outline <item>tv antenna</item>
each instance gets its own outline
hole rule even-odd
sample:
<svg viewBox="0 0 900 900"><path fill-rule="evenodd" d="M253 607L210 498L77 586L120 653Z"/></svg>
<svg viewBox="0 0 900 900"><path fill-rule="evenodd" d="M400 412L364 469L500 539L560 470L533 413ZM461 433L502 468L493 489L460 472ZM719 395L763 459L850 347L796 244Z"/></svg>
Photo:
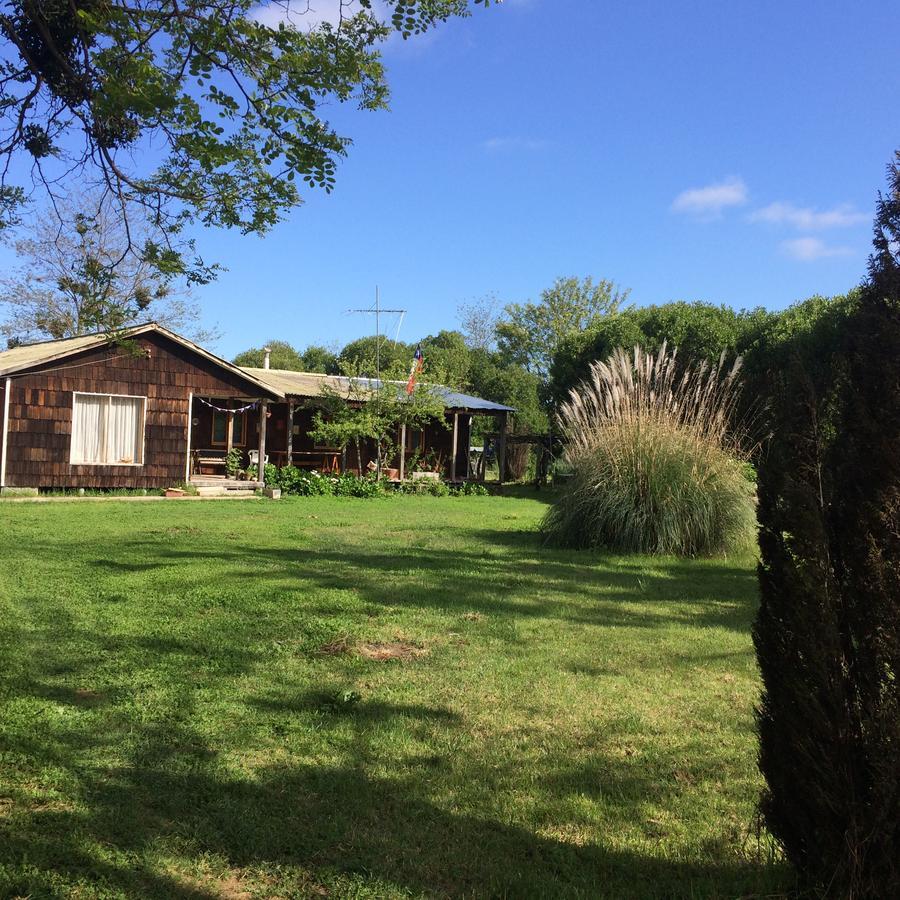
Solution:
<svg viewBox="0 0 900 900"><path fill-rule="evenodd" d="M347 310L349 313L370 315L374 314L376 326L376 342L375 346L376 358L376 371L375 388L376 400L379 396L382 384L380 364L380 351L382 339L380 325L381 315L398 315L399 318L395 340L399 339L399 334L407 309L385 309L380 306L380 291L376 284L375 293L375 301L373 307ZM380 433L376 438L376 478L380 481L382 464L381 457Z"/></svg>

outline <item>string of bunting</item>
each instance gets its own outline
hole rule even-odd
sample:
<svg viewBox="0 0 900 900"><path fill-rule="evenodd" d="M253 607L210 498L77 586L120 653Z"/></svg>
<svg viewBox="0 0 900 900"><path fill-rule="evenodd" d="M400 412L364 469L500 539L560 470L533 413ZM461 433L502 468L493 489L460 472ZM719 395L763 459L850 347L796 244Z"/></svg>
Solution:
<svg viewBox="0 0 900 900"><path fill-rule="evenodd" d="M200 397L196 397L197 400L206 406L220 413L234 413L232 414L242 413L258 407L259 405L259 401L255 401L243 407L230 409L228 408L221 408L207 401Z"/></svg>

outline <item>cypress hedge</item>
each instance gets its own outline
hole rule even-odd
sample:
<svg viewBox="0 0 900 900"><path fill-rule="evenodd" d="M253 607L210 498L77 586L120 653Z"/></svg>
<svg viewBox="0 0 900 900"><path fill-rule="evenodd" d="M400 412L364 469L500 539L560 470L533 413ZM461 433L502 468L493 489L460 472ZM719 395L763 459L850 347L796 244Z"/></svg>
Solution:
<svg viewBox="0 0 900 900"><path fill-rule="evenodd" d="M900 153L889 171L892 189L879 203L875 247L868 280L847 314L836 342L834 323L820 318L789 342L783 368L768 371L773 437L759 468L760 582L762 602L753 634L764 686L758 712L760 767L768 784L760 805L769 828L782 845L809 890L835 897L879 898L900 896L900 261Z"/></svg>

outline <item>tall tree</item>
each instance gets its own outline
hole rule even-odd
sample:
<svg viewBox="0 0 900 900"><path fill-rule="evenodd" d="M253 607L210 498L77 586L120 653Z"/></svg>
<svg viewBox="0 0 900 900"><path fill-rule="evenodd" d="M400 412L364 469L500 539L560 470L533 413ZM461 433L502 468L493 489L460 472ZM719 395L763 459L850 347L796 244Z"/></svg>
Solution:
<svg viewBox="0 0 900 900"><path fill-rule="evenodd" d="M270 368L323 374L340 374L336 354L328 348L312 344L301 353L287 341L273 339L261 347L251 348L238 354L233 361L236 365L248 367L263 367L265 358L265 347L270 350Z"/></svg>
<svg viewBox="0 0 900 900"><path fill-rule="evenodd" d="M470 351L462 334L457 331L442 330L436 335L429 335L419 342L424 358L422 381L442 384L460 390L466 390L469 385Z"/></svg>
<svg viewBox="0 0 900 900"><path fill-rule="evenodd" d="M212 333L201 328L199 307L191 298L184 280L168 269L165 258L152 259L153 249L140 256L127 254L129 242L146 241L147 230L143 221L132 221L128 235L124 224L107 202L97 205L95 197L82 196L71 202L58 204L59 220L46 213L36 218L34 224L14 245L22 265L13 274L0 281L0 310L4 313L0 329L13 342L51 338L57 339L100 330L113 331L131 324L152 319L199 340L210 340Z"/></svg>
<svg viewBox="0 0 900 900"><path fill-rule="evenodd" d="M309 345L301 355L302 365L305 372L324 374L340 374L340 369L336 352L328 347L317 345Z"/></svg>
<svg viewBox="0 0 900 900"><path fill-rule="evenodd" d="M289 343L281 340L272 340L267 342L264 347L254 347L240 353L233 359L234 364L245 367L260 368L264 366L266 346L270 352L270 368L297 371L305 371L302 354Z"/></svg>
<svg viewBox="0 0 900 900"><path fill-rule="evenodd" d="M144 206L169 236L191 221L261 233L302 200L299 185L332 189L338 160L351 143L326 120L323 110L337 102L353 101L368 111L386 106L388 90L378 45L394 30L409 37L451 17L469 14L469 0L320 0L276 0L260 5L258 0L9 0L0 7L0 33L5 44L0 73L0 199L15 199L9 162L20 157L30 165L35 184L55 195L61 178L102 184L126 218L132 205Z"/></svg>
<svg viewBox="0 0 900 900"><path fill-rule="evenodd" d="M349 343L340 351L338 362L343 374L358 377L375 377L378 372L385 378L402 378L409 367L414 349L400 341L395 341L382 335L378 336L373 335L357 339Z"/></svg>
<svg viewBox="0 0 900 900"><path fill-rule="evenodd" d="M501 303L496 294L487 294L481 298L459 305L457 311L462 333L465 339L466 345L472 349L481 350L491 350L495 348L497 339L497 326L500 320L501 310Z"/></svg>
<svg viewBox="0 0 900 900"><path fill-rule="evenodd" d="M775 433L760 470L759 497L761 606L753 634L764 685L759 711L760 766L768 785L761 804L768 825L809 887L833 897L876 898L900 896L900 454L900 153L889 169L890 191L879 199L869 278L843 324L836 347L829 321L819 319L802 341L794 341L789 366L772 371Z"/></svg>
<svg viewBox="0 0 900 900"><path fill-rule="evenodd" d="M618 288L612 281L602 280L595 283L590 277L582 279L570 277L558 279L550 288L543 291L537 303L508 304L496 329L499 351L512 362L523 366L543 379L547 378L555 354L565 339L575 333L586 330L604 316L616 312L630 292Z"/></svg>

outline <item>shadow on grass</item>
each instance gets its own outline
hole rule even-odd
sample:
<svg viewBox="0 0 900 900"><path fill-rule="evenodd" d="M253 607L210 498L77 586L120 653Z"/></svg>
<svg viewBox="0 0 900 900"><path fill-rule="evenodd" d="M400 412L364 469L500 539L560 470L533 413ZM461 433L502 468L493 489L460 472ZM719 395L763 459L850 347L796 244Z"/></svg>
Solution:
<svg viewBox="0 0 900 900"><path fill-rule="evenodd" d="M190 590L221 591L222 585L246 585L256 593L315 588L351 591L367 604L536 617L597 626L656 627L672 624L721 627L747 633L756 609L756 573L744 566L665 558L633 565L620 558L575 551L541 551L532 533L496 533L504 538L504 552L492 554L493 533L487 533L483 553L425 547L408 547L400 554L359 547L339 548L256 547L251 551L236 547L174 547L151 542L127 541L119 549L119 555L144 562L126 564L127 571L142 574L171 567L173 591L184 587L183 566L191 566ZM117 558L97 557L92 565L114 572L124 568ZM312 614L329 615L336 610L312 603L305 609ZM416 583L416 590L403 590L406 582Z"/></svg>
<svg viewBox="0 0 900 900"><path fill-rule="evenodd" d="M694 863L616 849L615 825L639 825L647 815L644 808L680 786L660 778L657 768L675 765L668 759L651 768L614 758L602 746L588 769L548 768L543 780L554 800L533 814L545 825L538 832L510 823L488 795L480 806L482 815L442 794L440 783L422 774L422 764L437 767L465 766L479 784L500 783L516 769L481 771L478 760L459 760L451 754L394 766L394 777L373 775L366 757L372 733L383 727L426 721L439 730L457 725L458 716L446 709L404 704L362 704L341 711L318 727L353 728L358 745L354 765L265 765L242 777L226 770L192 725L196 711L187 699L174 717L140 727L117 765L105 767L92 761L107 758L116 736L57 726L46 746L39 741L26 747L36 763L64 770L78 781L79 809L33 808L8 823L0 817L0 892L5 896L61 896L78 886L128 896L175 898L226 896L216 880L231 876L267 895L314 894L324 884L342 886L355 896L380 896L386 892L439 897L498 896L670 897L751 895L771 890L781 873L760 863L736 861L712 846ZM566 796L591 791L614 798L615 811L609 843L588 845L566 839ZM295 697L267 697L250 702L263 713L321 713L324 696L311 692ZM219 860L198 875L184 860Z"/></svg>
<svg viewBox="0 0 900 900"><path fill-rule="evenodd" d="M657 629L679 624L747 631L755 610L754 572L739 566L675 560L646 561L540 549L533 530L454 531L464 549L409 547L393 554L379 544L289 546L277 535L249 549L234 539L169 544L133 537L90 552L99 587L108 572L114 593L104 595L93 618L72 619L65 598L25 597L33 619L0 653L11 662L1 696L29 704L19 719L0 720L0 768L16 773L16 789L0 787L0 896L98 896L198 898L228 895L215 879L230 873L263 896L309 896L326 884L333 895L668 897L750 896L775 891L782 872L758 862L737 860L726 846L695 849L692 862L663 857L647 807L665 806L698 775L662 744L653 764L620 755L628 723L598 741L588 765L548 758L528 794L524 828L505 801L520 779L519 761L472 760L456 749L469 725L447 707L363 699L343 690L342 681L294 690L282 684L249 696L241 692L270 661L272 643L283 640L286 623L299 634L307 619L348 613L330 592L347 591L355 610L399 608L460 616L474 611L499 620L540 619L580 625ZM157 595L185 600L185 631L175 637L171 608L138 621L140 633L106 632L103 605L152 603ZM218 691L232 697L240 738L229 742L230 719L210 726L203 698ZM602 820L608 840L582 844L579 817L587 815L591 833ZM324 642L312 631L306 650L316 652ZM30 548L52 559L59 545ZM220 737L212 740L198 725L203 719ZM384 755L389 741L396 741L396 758ZM284 749L295 738L305 750ZM290 594L290 615L280 608Z"/></svg>

